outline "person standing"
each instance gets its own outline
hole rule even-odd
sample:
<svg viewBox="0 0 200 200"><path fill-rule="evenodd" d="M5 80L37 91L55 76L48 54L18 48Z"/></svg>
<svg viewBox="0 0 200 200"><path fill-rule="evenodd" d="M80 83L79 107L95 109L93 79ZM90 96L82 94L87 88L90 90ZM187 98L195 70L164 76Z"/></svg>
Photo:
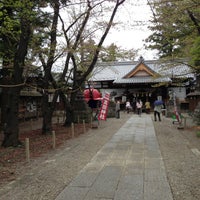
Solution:
<svg viewBox="0 0 200 200"><path fill-rule="evenodd" d="M158 120L161 121L161 114L163 106L163 102L158 100L157 99L154 103L154 120L157 121L157 116L158 118Z"/></svg>
<svg viewBox="0 0 200 200"><path fill-rule="evenodd" d="M132 108L134 114L136 111L136 99L134 97L131 105L132 105Z"/></svg>
<svg viewBox="0 0 200 200"><path fill-rule="evenodd" d="M138 99L136 103L137 113L140 117L141 116L143 103L142 102L140 99L139 100Z"/></svg>
<svg viewBox="0 0 200 200"><path fill-rule="evenodd" d="M131 109L131 105L129 99L126 103L126 109L127 113L129 113Z"/></svg>
<svg viewBox="0 0 200 200"><path fill-rule="evenodd" d="M117 117L119 120L120 116L120 102L119 99L116 103L115 111L116 115L116 119Z"/></svg>
<svg viewBox="0 0 200 200"><path fill-rule="evenodd" d="M145 109L147 114L151 113L150 112L150 107L151 109L150 104L151 103L147 100L145 103Z"/></svg>

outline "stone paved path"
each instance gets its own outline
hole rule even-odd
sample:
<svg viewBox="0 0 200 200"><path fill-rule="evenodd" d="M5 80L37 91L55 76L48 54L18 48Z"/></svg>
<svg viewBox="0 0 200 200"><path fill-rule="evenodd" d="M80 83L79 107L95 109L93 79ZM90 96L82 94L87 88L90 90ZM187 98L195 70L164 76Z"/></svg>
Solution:
<svg viewBox="0 0 200 200"><path fill-rule="evenodd" d="M134 114L115 134L110 141L103 146L92 159L80 172L70 184L57 196L56 200L162 200L173 200L172 195L166 176L165 169L159 147L155 134L153 123L150 115L144 115L140 117Z"/></svg>

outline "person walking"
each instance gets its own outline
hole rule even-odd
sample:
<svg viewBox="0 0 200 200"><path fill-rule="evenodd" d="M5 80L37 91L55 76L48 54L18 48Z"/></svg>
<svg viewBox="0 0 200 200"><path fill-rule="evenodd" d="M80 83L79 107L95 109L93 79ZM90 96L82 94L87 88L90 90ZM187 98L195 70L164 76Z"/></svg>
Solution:
<svg viewBox="0 0 200 200"><path fill-rule="evenodd" d="M143 103L142 102L140 99L139 100L138 99L136 103L137 113L140 117L141 116Z"/></svg>
<svg viewBox="0 0 200 200"><path fill-rule="evenodd" d="M116 103L115 111L116 117L117 118L119 119L120 117L120 103L119 99Z"/></svg>
<svg viewBox="0 0 200 200"><path fill-rule="evenodd" d="M157 116L158 118L158 120L161 121L161 114L163 106L163 102L159 100L156 100L154 103L154 120L157 121Z"/></svg>

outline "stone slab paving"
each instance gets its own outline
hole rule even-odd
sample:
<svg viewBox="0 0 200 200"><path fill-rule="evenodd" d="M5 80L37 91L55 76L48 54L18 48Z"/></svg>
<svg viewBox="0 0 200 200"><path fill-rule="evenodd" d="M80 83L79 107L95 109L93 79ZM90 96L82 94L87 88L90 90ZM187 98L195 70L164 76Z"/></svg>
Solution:
<svg viewBox="0 0 200 200"><path fill-rule="evenodd" d="M55 200L173 200L172 194L166 177L165 169L158 143L155 134L153 123L150 115L142 115L142 118L134 114L115 134L108 143L106 143L87 165L83 168L77 176L58 196Z"/></svg>

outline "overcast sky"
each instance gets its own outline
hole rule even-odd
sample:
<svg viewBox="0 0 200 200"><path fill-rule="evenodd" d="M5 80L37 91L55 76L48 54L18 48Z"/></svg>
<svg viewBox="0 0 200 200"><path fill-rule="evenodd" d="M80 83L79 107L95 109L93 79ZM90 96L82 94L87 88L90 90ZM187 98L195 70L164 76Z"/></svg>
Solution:
<svg viewBox="0 0 200 200"><path fill-rule="evenodd" d="M143 56L145 60L150 59L156 59L156 53L155 51L147 50L144 48L144 41L151 33L149 29L147 27L152 16L152 13L149 6L147 4L147 0L126 0L125 4L120 9L117 16L116 16L115 20L120 20L122 23L120 27L118 25L118 30L114 29L111 30L107 38L106 37L105 45L109 44L114 43L118 46L122 47L126 49L139 49L139 55L137 56Z"/></svg>

